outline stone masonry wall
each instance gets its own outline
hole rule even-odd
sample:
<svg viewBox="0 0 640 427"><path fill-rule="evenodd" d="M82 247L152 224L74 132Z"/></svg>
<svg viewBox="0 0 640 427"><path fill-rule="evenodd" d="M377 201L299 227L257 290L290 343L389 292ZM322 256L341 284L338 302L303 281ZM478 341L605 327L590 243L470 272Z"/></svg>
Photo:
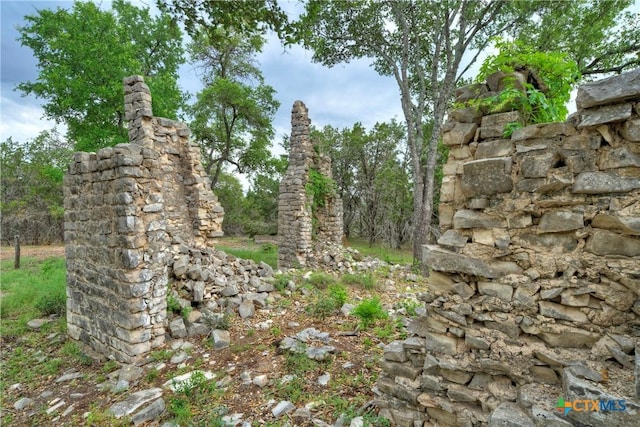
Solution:
<svg viewBox="0 0 640 427"><path fill-rule="evenodd" d="M409 326L410 337L386 346L378 385L381 412L399 426L445 425L458 426L637 425L640 411L640 68L622 75L581 86L577 95L578 112L566 122L534 125L515 130L510 138L503 138L505 124L522 120L518 112L510 111L488 115L474 106L451 111L442 139L450 148L441 191L440 224L444 232L436 245L424 246L423 263L430 268L429 291L420 296L426 308ZM506 75L493 75L486 84L464 87L457 92L459 103L500 91ZM587 399L604 401L597 411L564 410L564 404ZM560 412L554 408L563 397Z"/></svg>
<svg viewBox="0 0 640 427"><path fill-rule="evenodd" d="M278 263L280 268L317 267L325 258L323 251L328 258L326 264L330 264L339 256L337 248L341 243L343 234L342 211L342 201L334 190L319 203L316 212L312 212L313 196L306 190L310 180L309 175L312 167L327 178L332 178L330 157L317 153L310 137L310 121L307 107L300 101L295 101L292 110L292 129L290 143L289 165L285 176L280 185L278 205L278 228L279 240ZM326 255L328 247L332 255Z"/></svg>
<svg viewBox="0 0 640 427"><path fill-rule="evenodd" d="M208 179L201 165L199 147L188 141L189 131L184 124L152 116L150 90L139 75L125 79L125 112L129 125L130 143L100 150L96 153L76 153L64 179L65 229L67 272L67 318L69 335L88 344L101 353L113 356L122 362L131 363L152 349L163 345L165 337L167 285L174 252L184 245L212 247L212 239L222 235L221 228L223 210L210 190Z"/></svg>

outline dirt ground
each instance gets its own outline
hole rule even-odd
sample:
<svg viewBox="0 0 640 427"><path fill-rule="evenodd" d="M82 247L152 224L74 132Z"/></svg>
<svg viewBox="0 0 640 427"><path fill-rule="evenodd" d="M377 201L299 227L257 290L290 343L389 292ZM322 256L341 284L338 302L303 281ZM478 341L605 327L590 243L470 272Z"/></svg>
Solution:
<svg viewBox="0 0 640 427"><path fill-rule="evenodd" d="M56 256L64 256L65 250L64 245L51 245L33 246L21 245L20 252L21 257L34 257L39 259L43 259ZM0 259L4 261L5 260L14 259L15 252L13 246L0 246Z"/></svg>

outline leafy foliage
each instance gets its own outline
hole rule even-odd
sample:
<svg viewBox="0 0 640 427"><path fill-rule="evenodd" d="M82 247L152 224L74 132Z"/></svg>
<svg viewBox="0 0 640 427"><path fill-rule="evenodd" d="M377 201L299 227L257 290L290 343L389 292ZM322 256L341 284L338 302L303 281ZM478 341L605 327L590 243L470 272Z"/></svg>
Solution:
<svg viewBox="0 0 640 427"><path fill-rule="evenodd" d="M0 209L1 217L1 235L9 241L18 234L22 243L35 244L58 242L63 240L63 198L62 183L65 169L72 156L72 149L55 130L44 132L34 139L25 143L21 143L10 138L0 144L0 166L2 173L0 177L1 189Z"/></svg>
<svg viewBox="0 0 640 427"><path fill-rule="evenodd" d="M581 74L588 77L598 74L619 73L640 66L640 13L634 0L578 0L570 2L555 2L542 1L534 2L531 18L511 30L517 40L531 46L533 50L541 52L548 51L565 53L576 64ZM521 7L530 7L524 2L516 2Z"/></svg>
<svg viewBox="0 0 640 427"><path fill-rule="evenodd" d="M177 18L183 21L187 31L190 35L194 35L202 28L221 28L243 34L254 35L264 34L269 29L275 31L282 38L286 38L292 42L291 35L292 30L286 14L278 5L277 0L259 0L247 2L212 1L204 0L157 0L158 6L163 10L169 11Z"/></svg>
<svg viewBox="0 0 640 427"><path fill-rule="evenodd" d="M388 315L382 306L379 297L374 297L369 299L364 299L360 304L356 306L352 312L352 314L360 318L361 325L366 329L378 320L381 319L386 319Z"/></svg>
<svg viewBox="0 0 640 427"><path fill-rule="evenodd" d="M74 141L78 150L91 151L127 140L123 107L122 78L135 74L144 76L154 96L154 114L174 119L183 104L183 96L177 87L178 67L183 62L180 30L166 13L153 18L148 8L139 8L123 0L114 0L111 11L102 11L96 3L75 1L70 10L60 9L55 10L43 9L25 17L26 25L20 28L20 42L32 49L38 62L39 73L37 80L20 83L16 88L25 94L32 94L44 99L45 116L67 125L69 139Z"/></svg>
<svg viewBox="0 0 640 427"><path fill-rule="evenodd" d="M536 77L537 81L520 82L514 79L507 81L506 89L494 97L483 99L482 103L498 111L509 109L519 110L522 114L525 125L565 120L568 111L566 106L569 100L571 90L580 77L577 65L567 54L555 52L538 52L521 42L510 42L498 39L496 43L499 53L489 56L482 64L477 80L482 81L495 72L512 73L516 71L532 72Z"/></svg>
<svg viewBox="0 0 640 427"><path fill-rule="evenodd" d="M305 189L307 194L313 197L313 210L325 206L326 200L335 189L335 182L330 178L325 176L316 169L312 168L309 171L309 181L306 185Z"/></svg>

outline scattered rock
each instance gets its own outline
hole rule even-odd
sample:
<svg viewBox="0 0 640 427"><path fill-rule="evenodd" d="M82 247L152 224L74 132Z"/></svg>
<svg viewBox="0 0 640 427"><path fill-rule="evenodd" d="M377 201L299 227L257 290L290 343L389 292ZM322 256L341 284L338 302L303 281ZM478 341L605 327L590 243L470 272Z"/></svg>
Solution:
<svg viewBox="0 0 640 427"><path fill-rule="evenodd" d="M23 410L28 407L33 405L34 401L33 399L27 397L23 397L17 401L13 404L14 409L19 411Z"/></svg>
<svg viewBox="0 0 640 427"><path fill-rule="evenodd" d="M212 331L212 339L214 346L214 350L220 350L229 347L230 343L230 331L225 330L216 329Z"/></svg>
<svg viewBox="0 0 640 427"><path fill-rule="evenodd" d="M68 381L72 381L72 380L84 378L85 374L77 372L71 372L73 373L68 373L63 375L55 380L56 383L64 382Z"/></svg>
<svg viewBox="0 0 640 427"><path fill-rule="evenodd" d="M288 401L281 401L272 409L272 413L274 417L278 418L284 414L296 409L295 405Z"/></svg>
<svg viewBox="0 0 640 427"><path fill-rule="evenodd" d="M32 319L34 320L30 320L27 324L27 326L33 329L39 329L46 324L51 322L51 320L49 319Z"/></svg>
<svg viewBox="0 0 640 427"><path fill-rule="evenodd" d="M159 388L152 388L150 389L142 390L129 395L123 400L112 405L108 410L114 417L119 418L130 415L143 405L161 397L163 391Z"/></svg>

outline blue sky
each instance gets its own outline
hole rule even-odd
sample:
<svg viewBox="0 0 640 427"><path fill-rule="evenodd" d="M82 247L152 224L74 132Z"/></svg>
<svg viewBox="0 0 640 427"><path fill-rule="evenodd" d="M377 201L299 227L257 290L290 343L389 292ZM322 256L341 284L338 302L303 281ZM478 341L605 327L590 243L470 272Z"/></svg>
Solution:
<svg viewBox="0 0 640 427"><path fill-rule="evenodd" d="M283 136L290 134L290 111L295 100L302 100L308 107L312 124L319 127L326 125L342 128L360 122L370 129L376 122L388 121L393 118L402 119L399 91L393 78L379 76L366 60L339 65L331 69L311 62L311 53L298 46L285 50L276 37L272 36L258 59L267 84L271 85L277 92L276 96L281 105L274 119L274 125L277 134L273 149L280 152L278 148ZM38 135L40 131L52 128L56 124L42 117L41 100L32 96L24 97L13 88L22 81L34 81L37 77L37 64L29 48L20 46L16 26L22 24L23 15L35 14L37 9L71 8L72 1L12 1L0 0L1 34L1 87L0 142L11 136L15 141L25 141ZM180 86L193 94L202 88L193 65L185 64L180 71ZM283 7L292 14L300 7L299 2L281 1ZM139 6L149 6L154 9L154 0L131 2ZM111 3L103 0L100 7L109 8Z"/></svg>

